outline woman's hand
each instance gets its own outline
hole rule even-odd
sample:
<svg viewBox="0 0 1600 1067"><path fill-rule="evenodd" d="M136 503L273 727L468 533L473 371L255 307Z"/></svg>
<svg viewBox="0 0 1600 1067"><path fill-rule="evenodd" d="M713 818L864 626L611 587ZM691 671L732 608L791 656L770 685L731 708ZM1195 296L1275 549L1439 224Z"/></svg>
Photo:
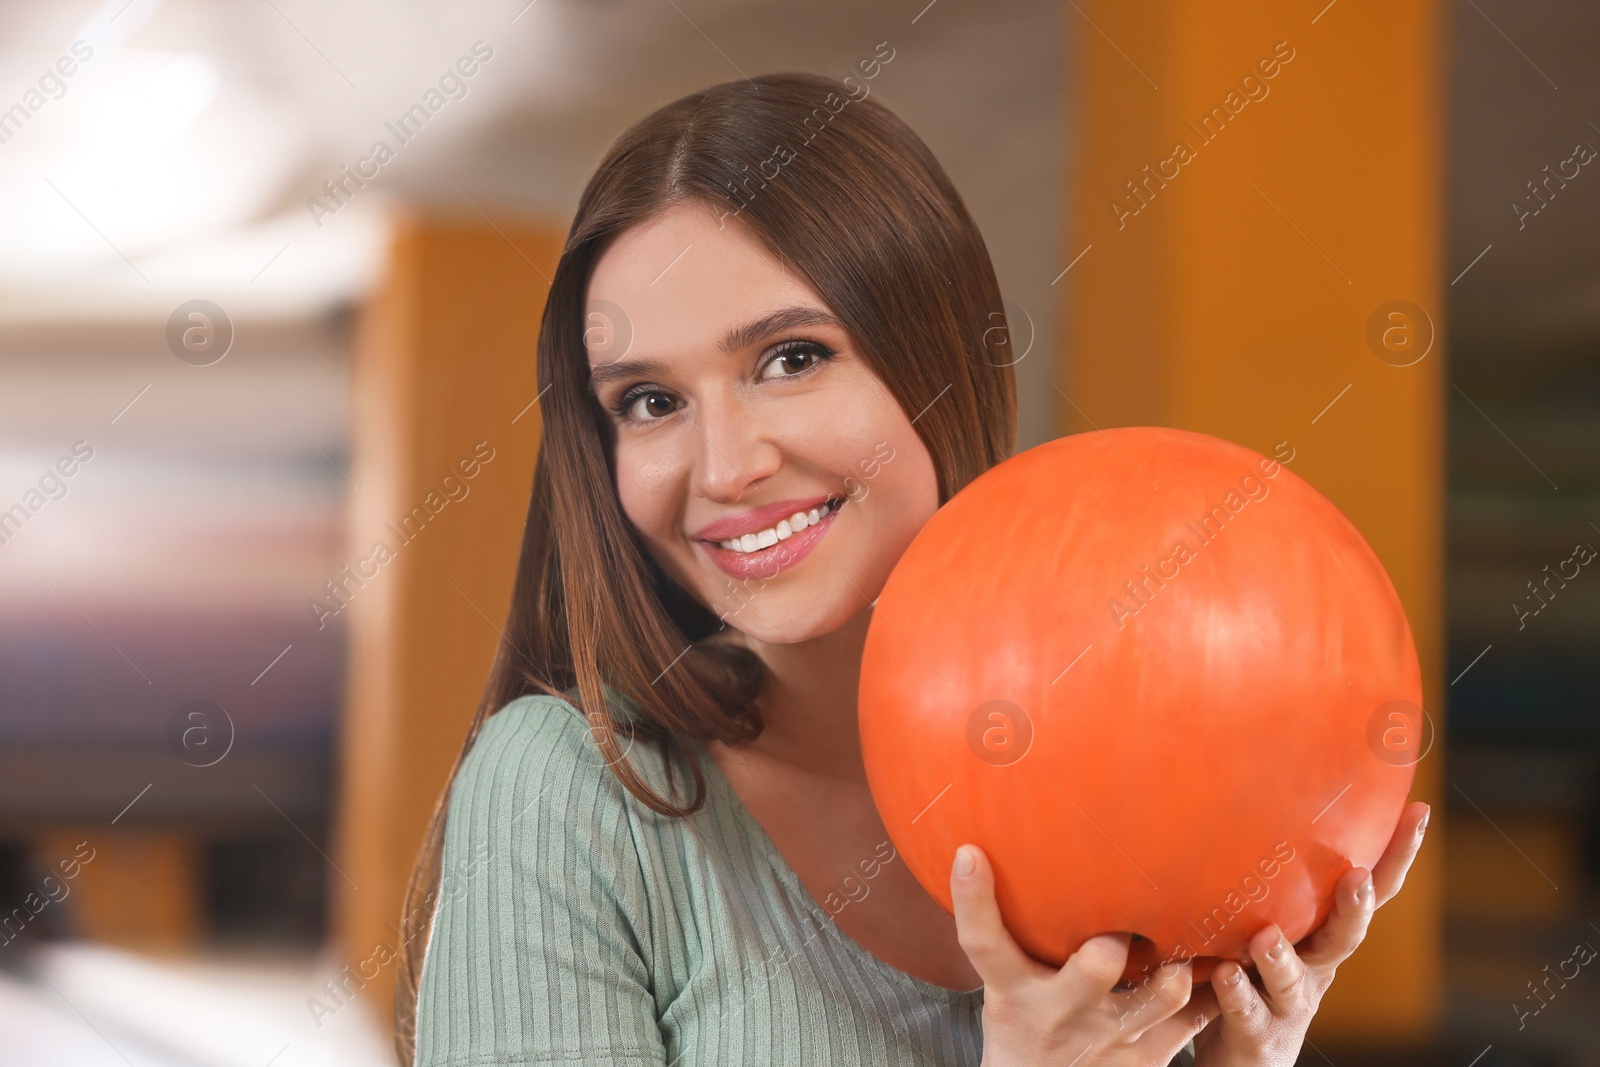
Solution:
<svg viewBox="0 0 1600 1067"><path fill-rule="evenodd" d="M1250 958L1256 963L1262 987L1258 989L1238 962L1221 962L1212 973L1209 990L1198 991L1194 1002L1220 1018L1196 1039L1196 1067L1288 1067L1295 1063L1310 1023L1339 966L1362 943L1374 911L1398 892L1421 845L1430 807L1418 801L1405 809L1388 846L1371 872L1355 867L1336 884L1334 909L1325 923L1301 943L1301 952L1289 945L1276 925L1256 933L1249 943Z"/></svg>
<svg viewBox="0 0 1600 1067"><path fill-rule="evenodd" d="M1126 966L1130 937L1126 934L1103 934L1090 939L1057 970L1029 957L1007 932L995 901L993 872L980 848L966 844L957 850L950 881L959 943L984 982L983 1067L1030 1067L1035 1064L1061 1067L1165 1067L1190 1038L1201 1031L1218 1010L1184 1010L1192 990L1190 963L1167 965L1133 992L1113 992Z"/></svg>

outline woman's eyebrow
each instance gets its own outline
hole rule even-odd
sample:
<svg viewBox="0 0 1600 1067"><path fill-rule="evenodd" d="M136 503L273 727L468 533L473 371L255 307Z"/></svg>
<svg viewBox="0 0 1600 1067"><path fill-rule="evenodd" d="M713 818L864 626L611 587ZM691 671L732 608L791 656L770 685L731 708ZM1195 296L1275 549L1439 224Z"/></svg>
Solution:
<svg viewBox="0 0 1600 1067"><path fill-rule="evenodd" d="M589 385L591 392L597 392L604 385L615 380L637 377L666 377L667 368L661 361L654 359L609 361L590 370Z"/></svg>
<svg viewBox="0 0 1600 1067"><path fill-rule="evenodd" d="M779 309L729 330L718 346L725 354L737 351L775 333L804 326L829 326L844 330L844 324L825 310L810 305L795 305ZM665 376L667 368L660 360L650 358L606 362L591 369L589 382L591 390L597 390L608 382L625 378Z"/></svg>
<svg viewBox="0 0 1600 1067"><path fill-rule="evenodd" d="M719 347L725 352L732 352L748 346L774 333L805 326L824 325L844 329L844 324L834 316L817 307L805 305L795 305L780 309L728 331Z"/></svg>

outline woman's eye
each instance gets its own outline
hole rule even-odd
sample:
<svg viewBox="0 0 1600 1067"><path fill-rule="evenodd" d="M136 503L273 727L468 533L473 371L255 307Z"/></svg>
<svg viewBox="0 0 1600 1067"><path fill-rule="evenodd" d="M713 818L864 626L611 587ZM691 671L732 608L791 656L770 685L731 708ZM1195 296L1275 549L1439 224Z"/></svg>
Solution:
<svg viewBox="0 0 1600 1067"><path fill-rule="evenodd" d="M816 342L799 342L781 349L768 365L768 369L775 367L779 368L779 372L771 377L794 377L807 371L835 355L832 350Z"/></svg>
<svg viewBox="0 0 1600 1067"><path fill-rule="evenodd" d="M626 395L616 404L614 410L618 417L626 421L654 421L671 413L671 396L659 391L650 390L633 392Z"/></svg>

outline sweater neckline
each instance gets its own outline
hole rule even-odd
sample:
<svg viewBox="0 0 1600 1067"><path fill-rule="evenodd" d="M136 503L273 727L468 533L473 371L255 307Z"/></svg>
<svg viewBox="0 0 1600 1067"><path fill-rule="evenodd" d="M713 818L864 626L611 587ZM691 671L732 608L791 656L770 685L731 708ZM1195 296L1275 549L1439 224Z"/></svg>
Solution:
<svg viewBox="0 0 1600 1067"><path fill-rule="evenodd" d="M816 901L758 821L744 804L703 743L693 741L694 753L706 775L709 785L732 816L742 832L770 866L788 892L850 955L889 980L907 987L923 997L958 1004L975 999L981 1001L984 989L981 985L971 990L956 990L929 982L891 965L869 951L841 928L830 914Z"/></svg>

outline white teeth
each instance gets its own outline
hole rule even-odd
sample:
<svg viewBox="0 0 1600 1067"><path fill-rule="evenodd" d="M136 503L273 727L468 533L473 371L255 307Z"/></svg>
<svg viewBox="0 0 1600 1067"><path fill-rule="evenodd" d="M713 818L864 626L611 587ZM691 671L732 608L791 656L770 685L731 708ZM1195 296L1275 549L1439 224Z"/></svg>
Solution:
<svg viewBox="0 0 1600 1067"><path fill-rule="evenodd" d="M733 551L752 552L769 547L815 524L837 509L838 505L825 504L808 512L798 512L784 520L780 520L776 525L755 533L745 534L740 537L717 542L722 547Z"/></svg>

